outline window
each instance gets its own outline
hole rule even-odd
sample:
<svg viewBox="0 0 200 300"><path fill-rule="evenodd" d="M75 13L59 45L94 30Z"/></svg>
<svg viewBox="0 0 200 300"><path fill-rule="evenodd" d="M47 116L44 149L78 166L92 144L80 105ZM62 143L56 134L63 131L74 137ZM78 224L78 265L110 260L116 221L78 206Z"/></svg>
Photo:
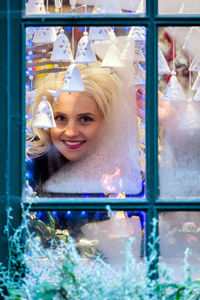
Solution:
<svg viewBox="0 0 200 300"><path fill-rule="evenodd" d="M20 204L23 199L23 192L25 184L25 171L26 167L25 158L25 87L27 78L25 73L26 65L26 40L32 29L60 27L70 28L72 34L74 30L84 27L114 27L125 32L127 28L134 26L146 28L146 120L146 150L145 181L145 196L139 192L128 193L127 197L101 197L97 195L89 195L84 191L79 195L75 195L74 190L69 196L44 197L38 200L32 207L33 212L37 212L38 218L43 216L38 212L54 212L61 215L73 212L75 217L82 213L82 217L88 217L92 211L92 219L97 218L101 219L104 214L106 205L110 205L113 211L124 211L131 221L133 216L146 219L140 226L141 232L144 229L146 235L144 253L148 255L147 244L149 235L152 230L152 221L154 217L159 218L160 222L158 226L161 236L160 248L164 258L164 249L170 245L173 249L173 242L177 244L184 241L186 245L194 245L193 249L194 257L199 257L196 248L199 243L198 231L199 205L199 197L198 182L194 183L195 192L191 193L191 184L186 188L186 192L181 194L177 192L175 181L166 168L162 173L161 166L158 162L158 154L160 150L158 143L158 109L158 84L165 92L166 75L161 73L158 81L157 59L159 52L158 39L163 42L162 46L166 46L166 41L170 44L170 36L174 37L178 45L177 39L181 37L179 29L188 31L192 27L199 29L200 23L198 16L189 14L194 13L188 9L186 0L180 11L176 8L171 12L179 15L170 15L171 11L166 11L162 1L154 2L147 0L146 3L134 1L138 10L134 7L113 7L111 12L106 5L101 7L101 17L91 2L88 6L88 13L85 13L84 1L74 8L72 13L66 11L70 7L66 5L62 11L58 4L54 13L51 1L45 3L46 7L40 7L40 13L31 13L31 6L26 5L26 11L24 1L3 1L1 6L1 35L2 39L1 56L1 67L0 71L1 81L0 123L1 133L0 147L1 151L0 185L1 223L1 237L3 246L1 250L1 260L4 260L6 252L6 239L3 233L3 226L6 222L5 209L11 206L15 213L14 224L20 224ZM169 159L169 147L161 145L168 151L166 155ZM168 224L173 219L175 230ZM176 30L175 34L169 34L169 29ZM164 153L160 152L161 159L165 161ZM196 76L192 74L186 78L192 80L192 76ZM196 139L188 134L192 142ZM29 72L33 71L30 61ZM171 259L175 255L172 249ZM48 9L49 14L45 13L44 9ZM29 84L31 84L31 77L29 77ZM167 146L174 146L173 142ZM167 252L167 259L171 256ZM162 36L163 32L169 35ZM138 4L144 4L143 8ZM160 14L157 15L158 7ZM182 185L179 190L182 192Z"/></svg>

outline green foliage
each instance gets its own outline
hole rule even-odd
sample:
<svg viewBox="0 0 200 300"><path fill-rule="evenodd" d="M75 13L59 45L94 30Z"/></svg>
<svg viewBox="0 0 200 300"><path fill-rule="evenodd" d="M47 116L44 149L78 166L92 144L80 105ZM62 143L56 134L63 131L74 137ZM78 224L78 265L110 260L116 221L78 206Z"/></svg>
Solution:
<svg viewBox="0 0 200 300"><path fill-rule="evenodd" d="M200 282L191 280L192 271L188 264L188 250L186 251L183 271L184 275L184 279L180 282L172 278L169 269L163 265L157 264L157 251L158 239L155 238L156 234L156 221L154 220L151 245L149 243L150 254L149 258L137 261L132 252L132 246L134 239L129 239L124 246L124 258L121 268L115 269L110 265L106 263L102 257L98 256L94 259L89 260L79 255L76 248L74 241L69 237L67 242L60 242L57 247L52 247L46 248L42 246L41 241L30 232L28 223L29 215L28 208L23 210L23 218L22 225L16 230L12 236L8 236L10 247L14 247L15 251L10 251L10 258L7 270L2 264L0 267L0 294L4 299L15 300L38 300L42 299L49 300L148 300L196 300L200 299ZM8 233L9 219L11 218L9 209L8 216L8 224L6 230ZM159 278L155 277L155 270L158 270ZM50 230L52 235L54 233L53 223ZM26 231L26 239L23 238ZM24 267L18 268L19 264ZM54 241L51 245L55 245Z"/></svg>

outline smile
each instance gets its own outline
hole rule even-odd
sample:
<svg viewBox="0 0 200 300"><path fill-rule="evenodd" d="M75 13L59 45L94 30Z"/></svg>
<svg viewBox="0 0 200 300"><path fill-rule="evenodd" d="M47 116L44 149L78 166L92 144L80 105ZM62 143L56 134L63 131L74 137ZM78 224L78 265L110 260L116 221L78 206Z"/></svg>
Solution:
<svg viewBox="0 0 200 300"><path fill-rule="evenodd" d="M64 140L62 141L66 148L67 147L69 149L77 149L81 147L86 141L66 141Z"/></svg>

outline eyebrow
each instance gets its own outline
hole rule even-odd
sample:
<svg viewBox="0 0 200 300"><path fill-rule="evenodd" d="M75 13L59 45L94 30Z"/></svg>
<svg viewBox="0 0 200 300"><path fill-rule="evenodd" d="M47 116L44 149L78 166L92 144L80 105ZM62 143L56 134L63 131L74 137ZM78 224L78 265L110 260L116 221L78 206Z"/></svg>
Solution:
<svg viewBox="0 0 200 300"><path fill-rule="evenodd" d="M86 113L82 113L77 115L78 117L85 116L94 116L96 115L90 112L84 112ZM57 115L62 115L67 117L67 114L63 112L55 111L54 114Z"/></svg>

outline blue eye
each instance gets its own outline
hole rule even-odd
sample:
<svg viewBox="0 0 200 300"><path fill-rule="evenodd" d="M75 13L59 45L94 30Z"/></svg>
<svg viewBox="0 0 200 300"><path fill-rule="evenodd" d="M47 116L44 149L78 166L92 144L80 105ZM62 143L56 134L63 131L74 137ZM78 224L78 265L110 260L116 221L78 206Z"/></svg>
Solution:
<svg viewBox="0 0 200 300"><path fill-rule="evenodd" d="M83 116L79 119L81 123L89 123L93 121L93 120L94 119L89 116Z"/></svg>
<svg viewBox="0 0 200 300"><path fill-rule="evenodd" d="M66 117L62 116L56 116L55 119L56 122L65 122L66 121Z"/></svg>

